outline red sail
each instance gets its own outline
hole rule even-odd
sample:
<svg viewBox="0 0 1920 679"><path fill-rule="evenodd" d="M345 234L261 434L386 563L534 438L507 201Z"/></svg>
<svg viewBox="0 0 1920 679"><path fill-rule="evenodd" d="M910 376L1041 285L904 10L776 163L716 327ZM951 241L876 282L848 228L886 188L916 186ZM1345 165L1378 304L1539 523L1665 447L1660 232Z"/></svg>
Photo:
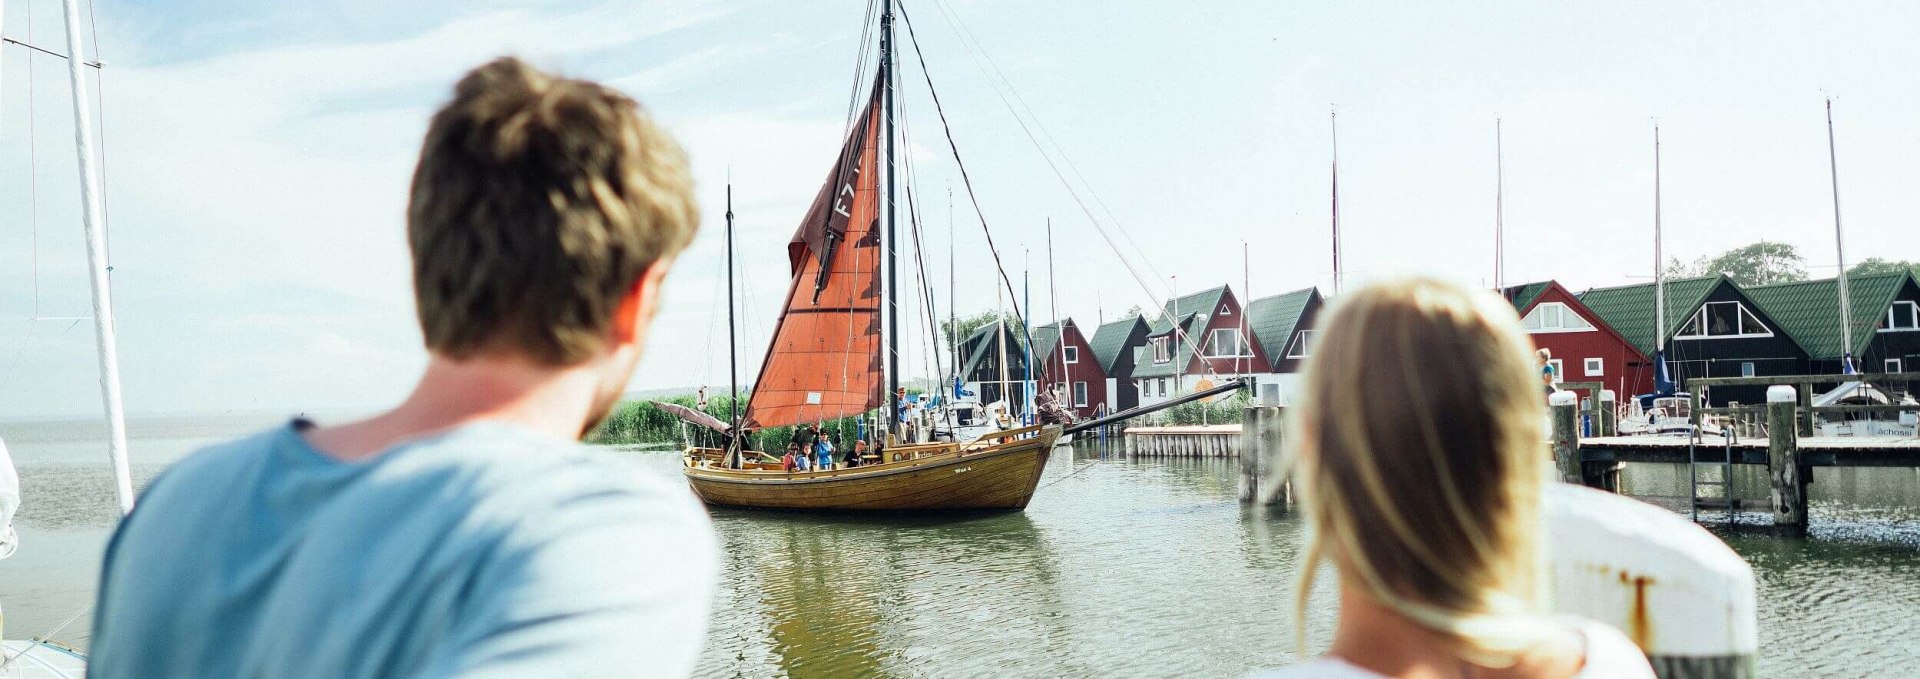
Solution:
<svg viewBox="0 0 1920 679"><path fill-rule="evenodd" d="M877 163L880 140L880 80L822 188L789 244L792 285L744 418L746 429L814 422L861 413L877 407L882 403L881 268L884 261L879 232L880 170Z"/></svg>

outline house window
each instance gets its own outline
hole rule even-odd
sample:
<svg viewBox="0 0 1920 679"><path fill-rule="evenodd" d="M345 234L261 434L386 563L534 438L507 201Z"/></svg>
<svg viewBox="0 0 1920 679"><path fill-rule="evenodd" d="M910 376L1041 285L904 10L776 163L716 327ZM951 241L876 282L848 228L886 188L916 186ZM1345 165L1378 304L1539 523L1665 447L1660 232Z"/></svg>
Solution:
<svg viewBox="0 0 1920 679"><path fill-rule="evenodd" d="M1086 381L1072 382L1073 402L1075 407L1086 407L1088 403L1088 390Z"/></svg>
<svg viewBox="0 0 1920 679"><path fill-rule="evenodd" d="M1564 374L1563 359L1550 359L1547 364L1551 369L1553 377L1552 381L1557 384L1563 381Z"/></svg>
<svg viewBox="0 0 1920 679"><path fill-rule="evenodd" d="M1252 355L1250 348L1245 341L1238 328L1221 328L1213 330L1211 334L1207 353L1208 357L1248 357Z"/></svg>
<svg viewBox="0 0 1920 679"><path fill-rule="evenodd" d="M1679 332L1676 337L1694 339L1752 337L1772 337L1773 332L1740 302L1712 302L1703 305Z"/></svg>
<svg viewBox="0 0 1920 679"><path fill-rule="evenodd" d="M1154 363L1166 363L1172 360L1169 352L1168 341L1168 337L1158 337L1152 339L1154 351Z"/></svg>
<svg viewBox="0 0 1920 679"><path fill-rule="evenodd" d="M1897 373L1904 372L1902 359L1892 358L1884 360L1884 372L1889 373Z"/></svg>
<svg viewBox="0 0 1920 679"><path fill-rule="evenodd" d="M1223 303L1218 312L1218 315L1227 316L1232 316L1232 310L1228 305Z"/></svg>
<svg viewBox="0 0 1920 679"><path fill-rule="evenodd" d="M1586 358L1584 361L1584 375L1589 377L1600 376L1604 376L1604 360L1601 358Z"/></svg>
<svg viewBox="0 0 1920 679"><path fill-rule="evenodd" d="M1063 348L1064 362L1069 364L1078 363L1078 351L1077 347L1072 346L1068 346Z"/></svg>
<svg viewBox="0 0 1920 679"><path fill-rule="evenodd" d="M1920 304L1912 301L1897 301L1889 308L1886 320L1881 331L1897 331L1920 330Z"/></svg>
<svg viewBox="0 0 1920 679"><path fill-rule="evenodd" d="M1286 358L1304 358L1309 355L1311 336L1314 330L1301 330L1295 337L1286 354Z"/></svg>
<svg viewBox="0 0 1920 679"><path fill-rule="evenodd" d="M1755 377L1756 373L1755 364L1752 362L1741 362L1741 377Z"/></svg>
<svg viewBox="0 0 1920 679"><path fill-rule="evenodd" d="M1527 315L1524 320L1525 327L1531 333L1566 332L1580 332L1596 330L1594 326L1565 304L1556 302L1546 302L1536 305Z"/></svg>

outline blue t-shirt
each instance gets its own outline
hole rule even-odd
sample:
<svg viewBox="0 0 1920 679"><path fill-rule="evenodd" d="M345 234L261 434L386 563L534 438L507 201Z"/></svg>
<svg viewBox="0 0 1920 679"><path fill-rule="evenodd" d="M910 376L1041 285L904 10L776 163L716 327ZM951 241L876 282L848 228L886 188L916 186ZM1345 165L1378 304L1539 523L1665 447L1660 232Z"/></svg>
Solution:
<svg viewBox="0 0 1920 679"><path fill-rule="evenodd" d="M293 424L198 452L175 465L152 483L107 546L88 675L94 677L529 677L686 676L702 645L717 574L717 549L710 522L683 483L661 479L614 455L506 424L478 422L397 446L363 462L343 462L312 448Z"/></svg>

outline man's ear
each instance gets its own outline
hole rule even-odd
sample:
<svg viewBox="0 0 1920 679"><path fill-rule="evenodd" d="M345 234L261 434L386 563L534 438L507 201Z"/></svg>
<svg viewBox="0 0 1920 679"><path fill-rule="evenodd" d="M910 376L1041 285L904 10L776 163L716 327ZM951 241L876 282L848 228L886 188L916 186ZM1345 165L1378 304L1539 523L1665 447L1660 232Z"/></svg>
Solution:
<svg viewBox="0 0 1920 679"><path fill-rule="evenodd" d="M645 337L644 327L651 322L658 308L659 293L671 261L662 257L649 265L634 281L616 308L611 329L613 341L618 344L627 344L636 342Z"/></svg>

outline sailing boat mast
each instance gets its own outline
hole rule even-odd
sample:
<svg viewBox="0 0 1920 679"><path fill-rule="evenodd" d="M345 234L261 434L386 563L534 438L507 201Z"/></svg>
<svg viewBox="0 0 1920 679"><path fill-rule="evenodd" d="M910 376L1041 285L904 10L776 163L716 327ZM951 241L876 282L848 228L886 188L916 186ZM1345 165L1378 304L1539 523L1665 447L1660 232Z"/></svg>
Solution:
<svg viewBox="0 0 1920 679"><path fill-rule="evenodd" d="M1656 361L1664 361L1665 334L1667 321L1665 317L1664 261L1662 246L1660 154L1659 129L1657 123L1654 127L1654 156L1655 164L1654 209L1655 303L1656 317L1654 327L1656 350Z"/></svg>
<svg viewBox="0 0 1920 679"><path fill-rule="evenodd" d="M72 97L82 205L82 219L86 239L92 308L99 366L101 390L108 426L108 452L115 476L115 490L123 515L132 511L134 499L127 456L127 437L121 390L103 218L104 212L99 174L94 164L94 131L84 74L87 65L82 40L78 3L74 0L64 0L68 71Z"/></svg>
<svg viewBox="0 0 1920 679"><path fill-rule="evenodd" d="M1342 280L1341 263L1341 244L1338 191L1337 146L1337 112L1329 110L1332 144L1332 180L1331 203L1332 253L1333 275L1333 291L1336 296L1340 294Z"/></svg>
<svg viewBox="0 0 1920 679"><path fill-rule="evenodd" d="M1501 120L1496 117L1496 225L1494 279L1495 290L1505 293L1504 276L1504 268L1503 179L1503 154Z"/></svg>
<svg viewBox="0 0 1920 679"><path fill-rule="evenodd" d="M1064 405L1071 407L1073 399L1066 360L1065 321L1059 313L1057 302L1056 270L1051 237L1051 220L1049 216L1046 228L1050 308L1055 320L1060 388L1061 397L1068 402Z"/></svg>
<svg viewBox="0 0 1920 679"><path fill-rule="evenodd" d="M732 208L730 172L729 168L726 193L725 234L729 339L729 364L730 380L729 403L729 455L740 449L738 406L737 344L735 308L734 229L734 213Z"/></svg>
<svg viewBox="0 0 1920 679"><path fill-rule="evenodd" d="M887 277L885 286L887 291L886 314L888 320L886 336L888 421L894 423L890 429L897 431L902 423L897 421L901 411L898 338L898 285L897 268L899 253L896 243L895 170L895 132L893 28L894 17L893 0L883 0L883 12L881 18L881 53L884 75L879 85L883 88L883 132L885 136L886 174L885 204L886 228L885 232Z"/></svg>
<svg viewBox="0 0 1920 679"><path fill-rule="evenodd" d="M1838 259L1838 270L1837 281L1843 351L1842 372L1846 374L1854 373L1852 350L1852 322L1846 263L1837 182L1837 164L1831 108L1831 98L1826 99L1827 128L1829 141L1830 174L1832 186L1836 247L1836 255Z"/></svg>

